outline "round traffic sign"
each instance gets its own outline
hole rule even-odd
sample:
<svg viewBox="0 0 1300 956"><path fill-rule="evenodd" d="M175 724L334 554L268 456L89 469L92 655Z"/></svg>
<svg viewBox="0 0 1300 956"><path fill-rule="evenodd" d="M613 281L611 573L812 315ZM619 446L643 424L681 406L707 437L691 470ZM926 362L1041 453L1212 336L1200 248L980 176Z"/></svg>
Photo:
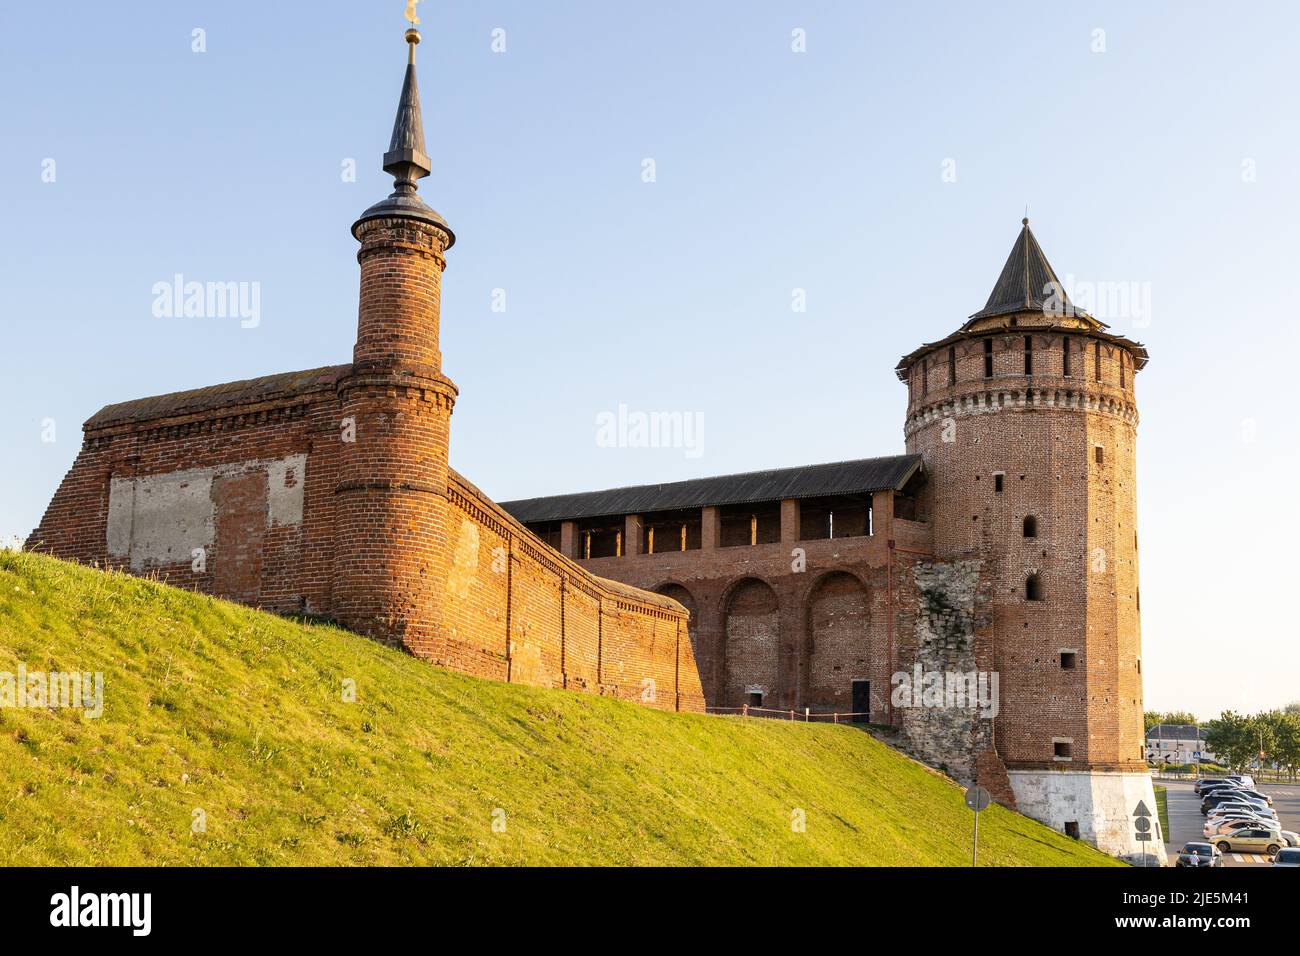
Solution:
<svg viewBox="0 0 1300 956"><path fill-rule="evenodd" d="M977 812L981 811L987 808L991 802L991 796L988 790L979 786L975 786L968 789L965 794L965 803L971 809Z"/></svg>

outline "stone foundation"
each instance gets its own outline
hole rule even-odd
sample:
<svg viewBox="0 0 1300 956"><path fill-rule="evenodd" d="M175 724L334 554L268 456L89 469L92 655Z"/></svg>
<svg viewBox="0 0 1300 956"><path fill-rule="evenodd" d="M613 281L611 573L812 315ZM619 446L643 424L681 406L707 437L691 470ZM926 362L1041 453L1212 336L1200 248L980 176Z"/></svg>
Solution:
<svg viewBox="0 0 1300 956"><path fill-rule="evenodd" d="M1079 838L1106 852L1137 865L1153 865L1165 865L1164 835L1159 824L1150 774L1144 772L1045 770L1009 770L1008 774L1020 812L1065 833L1067 823L1078 823ZM1140 800L1151 813L1151 841L1144 843L1135 839L1134 812Z"/></svg>

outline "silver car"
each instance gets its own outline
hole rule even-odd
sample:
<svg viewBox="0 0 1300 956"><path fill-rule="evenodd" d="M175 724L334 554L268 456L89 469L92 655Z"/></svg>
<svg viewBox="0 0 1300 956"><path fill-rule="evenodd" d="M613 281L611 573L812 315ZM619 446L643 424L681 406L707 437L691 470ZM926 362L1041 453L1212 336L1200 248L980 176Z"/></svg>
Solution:
<svg viewBox="0 0 1300 956"><path fill-rule="evenodd" d="M1293 847L1281 849L1278 853L1274 855L1272 866L1277 867L1283 867L1300 868L1300 848Z"/></svg>
<svg viewBox="0 0 1300 956"><path fill-rule="evenodd" d="M1265 817L1276 819L1276 812L1262 803L1231 802L1225 802L1214 808L1208 816L1214 816L1216 810L1218 816L1225 816L1234 811L1243 811Z"/></svg>
<svg viewBox="0 0 1300 956"><path fill-rule="evenodd" d="M1280 823L1272 820L1254 819L1228 819L1212 829L1208 824L1204 834L1206 838L1212 840L1215 836L1228 834L1244 828L1264 829L1278 834L1286 846L1300 846L1300 835L1293 831L1282 829Z"/></svg>
<svg viewBox="0 0 1300 956"><path fill-rule="evenodd" d="M1271 857L1283 847L1282 839L1278 833L1262 828L1242 828L1229 834L1216 836L1213 841L1214 845L1223 852L1264 853Z"/></svg>

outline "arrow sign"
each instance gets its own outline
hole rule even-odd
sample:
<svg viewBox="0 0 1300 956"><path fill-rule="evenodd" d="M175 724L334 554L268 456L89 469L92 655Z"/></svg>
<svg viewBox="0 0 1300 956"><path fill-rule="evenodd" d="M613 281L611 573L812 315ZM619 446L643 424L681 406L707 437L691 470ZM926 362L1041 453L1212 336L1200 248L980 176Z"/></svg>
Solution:
<svg viewBox="0 0 1300 956"><path fill-rule="evenodd" d="M1140 800L1134 811L1134 841L1143 843L1152 841L1153 837L1151 831L1151 812L1146 806L1144 801ZM1145 847L1143 853L1143 862L1145 867L1146 858Z"/></svg>

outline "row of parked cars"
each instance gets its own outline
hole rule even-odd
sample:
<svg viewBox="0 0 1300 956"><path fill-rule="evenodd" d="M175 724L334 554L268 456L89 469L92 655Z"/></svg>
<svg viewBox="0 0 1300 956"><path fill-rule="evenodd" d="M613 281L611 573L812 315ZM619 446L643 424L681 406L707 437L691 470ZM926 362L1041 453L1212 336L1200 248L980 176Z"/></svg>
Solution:
<svg viewBox="0 0 1300 956"><path fill-rule="evenodd" d="M1222 778L1203 778L1196 781L1193 789L1201 798L1201 813L1207 817L1203 831L1206 842L1187 843L1180 852L1176 866L1203 867L1223 866L1222 854L1229 852L1264 854L1272 858L1274 866L1300 867L1300 834L1283 829L1272 806L1272 798L1257 789L1253 778L1247 774L1235 774Z"/></svg>

